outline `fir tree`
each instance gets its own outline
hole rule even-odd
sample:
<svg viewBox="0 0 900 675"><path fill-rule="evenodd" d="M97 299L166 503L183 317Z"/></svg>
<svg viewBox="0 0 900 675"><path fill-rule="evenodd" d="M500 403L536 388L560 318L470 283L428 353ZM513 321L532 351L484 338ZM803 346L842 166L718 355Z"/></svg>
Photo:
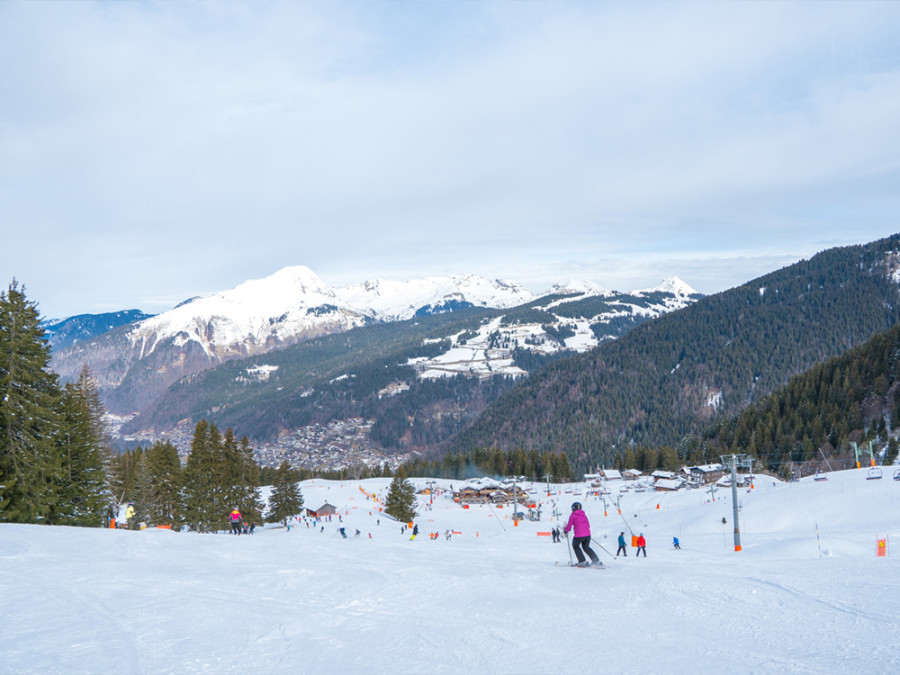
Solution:
<svg viewBox="0 0 900 675"><path fill-rule="evenodd" d="M185 467L184 478L184 515L186 523L195 531L203 532L214 531L224 522L226 515L223 511L222 496L218 481L221 437L216 427L204 419L197 423L192 441L190 454Z"/></svg>
<svg viewBox="0 0 900 675"><path fill-rule="evenodd" d="M268 522L282 522L286 527L288 519L301 513L304 503L302 493L297 483L297 476L285 460L279 467L276 474L276 478L269 501Z"/></svg>
<svg viewBox="0 0 900 675"><path fill-rule="evenodd" d="M103 452L108 452L102 417L104 411L94 379L86 367L82 371L77 382L68 384L63 389L61 403L62 428L59 435L62 469L58 500L49 519L52 523L89 526L102 526L109 513L111 504L109 487L102 460Z"/></svg>
<svg viewBox="0 0 900 675"><path fill-rule="evenodd" d="M15 522L47 522L58 499L61 470L56 441L60 426L57 412L59 393L56 377L49 369L50 354L36 305L27 299L14 279L6 292L0 293L0 520Z"/></svg>
<svg viewBox="0 0 900 675"><path fill-rule="evenodd" d="M416 517L415 506L415 491L414 487L407 478L402 468L398 468L390 485L385 504L385 512L401 522L410 522Z"/></svg>
<svg viewBox="0 0 900 675"><path fill-rule="evenodd" d="M149 522L156 524L165 524L177 527L182 523L181 489L183 472L177 450L169 441L156 443L144 453L140 473L142 477L141 483L146 483L147 489L142 490L143 495L139 511Z"/></svg>

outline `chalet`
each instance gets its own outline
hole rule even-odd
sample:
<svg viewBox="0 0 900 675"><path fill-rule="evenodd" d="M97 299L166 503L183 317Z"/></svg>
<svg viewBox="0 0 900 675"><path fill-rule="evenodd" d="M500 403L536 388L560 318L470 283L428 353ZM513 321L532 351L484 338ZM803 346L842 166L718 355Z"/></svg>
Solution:
<svg viewBox="0 0 900 675"><path fill-rule="evenodd" d="M654 479L658 480L662 479L667 480L671 480L676 478L677 474L673 472L666 471L657 469L650 474Z"/></svg>
<svg viewBox="0 0 900 675"><path fill-rule="evenodd" d="M454 500L460 503L509 503L515 500L523 504L533 501L523 489L517 486L503 484L490 478L480 478L467 481L454 496Z"/></svg>
<svg viewBox="0 0 900 675"><path fill-rule="evenodd" d="M600 474L604 480L622 480L622 475L618 470L612 469L605 469L600 472Z"/></svg>
<svg viewBox="0 0 900 675"><path fill-rule="evenodd" d="M679 489L684 485L684 481L679 478L673 478L669 479L665 478L659 478L654 484L654 490L659 491L674 491Z"/></svg>
<svg viewBox="0 0 900 675"><path fill-rule="evenodd" d="M626 480L636 480L644 474L640 471L635 469L629 469L622 472L622 477Z"/></svg>
<svg viewBox="0 0 900 675"><path fill-rule="evenodd" d="M326 502L316 510L308 509L306 510L309 517L317 518L335 515L337 511L336 507Z"/></svg>
<svg viewBox="0 0 900 675"><path fill-rule="evenodd" d="M691 479L694 482L706 484L713 483L719 480L725 473L724 467L720 464L708 464L706 465L695 466L687 468Z"/></svg>

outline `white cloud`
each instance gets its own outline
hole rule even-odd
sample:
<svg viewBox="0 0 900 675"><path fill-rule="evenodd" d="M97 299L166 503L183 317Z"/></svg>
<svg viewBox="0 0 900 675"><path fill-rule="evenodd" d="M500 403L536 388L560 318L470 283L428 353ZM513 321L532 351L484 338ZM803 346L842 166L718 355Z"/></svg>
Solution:
<svg viewBox="0 0 900 675"><path fill-rule="evenodd" d="M757 261L809 255L809 242L846 243L849 220L860 242L896 231L900 96L900 7L892 3L641 3L89 3L0 3L0 60L0 91L9 103L0 110L0 224L14 254L0 251L0 270L27 282L35 298L59 313L109 306L149 305L151 297L178 298L228 287L288 264L308 264L331 282L464 270L548 283L577 275L566 268L617 270L623 277L595 276L603 285L621 288L643 259L673 262L686 255L702 280L675 269L653 270L635 285L648 285L673 272L707 293L758 273Z"/></svg>

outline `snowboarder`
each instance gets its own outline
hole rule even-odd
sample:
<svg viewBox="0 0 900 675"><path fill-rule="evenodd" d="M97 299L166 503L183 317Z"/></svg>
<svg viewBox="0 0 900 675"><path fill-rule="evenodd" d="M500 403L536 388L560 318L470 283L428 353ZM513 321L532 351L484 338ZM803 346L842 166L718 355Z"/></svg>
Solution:
<svg viewBox="0 0 900 675"><path fill-rule="evenodd" d="M640 557L639 556L642 551L646 559L646 541L642 532L637 539L637 548L636 557Z"/></svg>
<svg viewBox="0 0 900 675"><path fill-rule="evenodd" d="M624 532L620 532L618 539L618 547L616 557L618 557L620 552L622 553L624 557L627 557L627 553L626 542Z"/></svg>
<svg viewBox="0 0 900 675"><path fill-rule="evenodd" d="M675 549L680 550L680 545L678 537L673 537L673 544ZM646 558L646 553L645 556Z"/></svg>
<svg viewBox="0 0 900 675"><path fill-rule="evenodd" d="M589 521L579 502L572 503L572 512L564 530L567 536L570 530L573 530L573 534L572 547L575 553L578 562L575 566L583 567L599 563L599 558L589 545L591 537ZM586 562L585 553L590 557L590 562Z"/></svg>
<svg viewBox="0 0 900 675"><path fill-rule="evenodd" d="M239 510L235 507L230 514L230 519L232 534L240 535L242 530L243 520Z"/></svg>

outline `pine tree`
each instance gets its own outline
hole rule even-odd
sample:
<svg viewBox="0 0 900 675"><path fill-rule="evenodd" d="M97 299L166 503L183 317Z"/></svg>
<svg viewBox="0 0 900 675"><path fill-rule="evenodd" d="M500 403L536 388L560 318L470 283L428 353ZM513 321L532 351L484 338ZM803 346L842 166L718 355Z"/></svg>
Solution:
<svg viewBox="0 0 900 675"><path fill-rule="evenodd" d="M297 476L285 460L279 467L276 473L276 478L269 501L269 507L267 521L272 522L282 522L286 527L288 519L301 513L304 503L302 493L297 483Z"/></svg>
<svg viewBox="0 0 900 675"><path fill-rule="evenodd" d="M60 406L62 425L59 436L62 470L59 490L59 501L55 504L49 521L54 523L87 526L102 526L110 511L111 504L109 487L102 460L103 451L107 450L102 417L104 412L95 381L86 367L82 371L77 382L68 384L64 387Z"/></svg>
<svg viewBox="0 0 900 675"><path fill-rule="evenodd" d="M156 443L144 453L144 457L141 463L141 472L149 489L142 490L146 503L141 502L139 512L152 524L165 524L179 527L182 521L181 489L183 472L177 450L169 441Z"/></svg>
<svg viewBox="0 0 900 675"><path fill-rule="evenodd" d="M0 293L0 520L12 522L47 522L59 497L57 492L62 472L55 440L61 426L57 413L59 393L56 376L49 371L50 352L35 304L27 300L14 279L6 292Z"/></svg>
<svg viewBox="0 0 900 675"><path fill-rule="evenodd" d="M388 494L385 503L385 512L401 522L410 522L416 517L415 506L415 490L413 485L409 482L403 469L398 468L390 485Z"/></svg>
<svg viewBox="0 0 900 675"><path fill-rule="evenodd" d="M184 475L184 517L186 522L193 530L201 532L213 531L221 525L227 514L221 511L226 507L221 503L222 497L218 482L219 465L218 461L221 445L221 437L216 427L204 419L197 423L191 445L191 451L186 463Z"/></svg>
<svg viewBox="0 0 900 675"><path fill-rule="evenodd" d="M240 510L248 524L256 522L262 518L262 512L264 505L258 488L260 475L260 468L253 455L253 450L247 437L243 436L240 442L238 450L241 464L240 482L241 488L239 499Z"/></svg>

